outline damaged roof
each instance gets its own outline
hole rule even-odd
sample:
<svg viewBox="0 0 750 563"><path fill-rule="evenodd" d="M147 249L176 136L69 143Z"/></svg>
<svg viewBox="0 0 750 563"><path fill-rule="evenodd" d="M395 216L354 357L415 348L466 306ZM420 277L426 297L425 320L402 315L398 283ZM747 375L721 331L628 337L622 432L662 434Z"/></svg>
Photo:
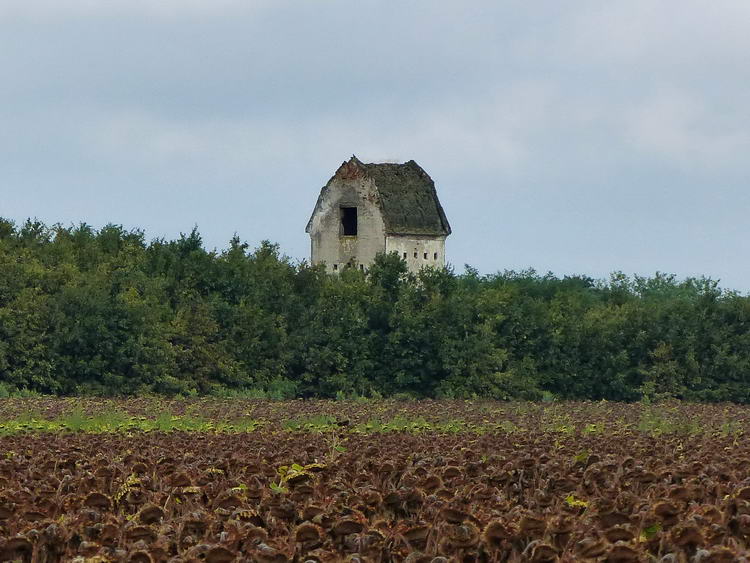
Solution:
<svg viewBox="0 0 750 563"><path fill-rule="evenodd" d="M381 200L381 207L387 232L395 234L412 234L442 236L449 235L451 231L450 227L437 195L433 180L413 159L403 164L377 163L362 164L367 174L373 179Z"/></svg>
<svg viewBox="0 0 750 563"><path fill-rule="evenodd" d="M390 234L436 236L447 236L452 232L442 207L438 199L434 183L428 174L413 160L401 164L389 163L363 163L354 156L349 161L344 163L337 174L343 170L345 174L350 174L353 167L361 170L365 176L373 180L378 193L386 231Z"/></svg>

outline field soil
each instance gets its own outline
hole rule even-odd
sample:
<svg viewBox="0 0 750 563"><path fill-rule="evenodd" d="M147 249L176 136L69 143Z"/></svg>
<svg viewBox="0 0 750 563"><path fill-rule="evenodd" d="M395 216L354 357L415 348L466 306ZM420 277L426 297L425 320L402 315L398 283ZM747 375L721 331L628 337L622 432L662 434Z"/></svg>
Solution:
<svg viewBox="0 0 750 563"><path fill-rule="evenodd" d="M413 562L478 561L634 561L697 562L742 561L750 557L750 408L728 405L581 403L544 403L343 401L161 400L7 399L0 402L0 561L260 561L404 561Z"/></svg>

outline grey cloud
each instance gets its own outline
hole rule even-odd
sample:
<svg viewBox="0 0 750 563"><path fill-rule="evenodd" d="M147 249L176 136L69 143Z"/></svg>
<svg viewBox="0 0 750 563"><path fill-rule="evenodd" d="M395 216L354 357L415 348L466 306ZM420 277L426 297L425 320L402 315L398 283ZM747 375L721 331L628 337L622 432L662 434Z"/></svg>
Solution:
<svg viewBox="0 0 750 563"><path fill-rule="evenodd" d="M720 276L726 285L748 290L750 269L742 260L750 233L744 218L747 203L749 131L750 37L745 31L750 5L743 1L717 3L648 1L527 3L482 1L460 5L442 0L327 2L165 0L161 2L72 0L66 2L5 0L0 6L0 177L3 193L0 214L20 220L31 215L50 221L104 223L114 221L145 228L151 236L174 236L198 223L209 246L224 246L234 231L254 243L266 237L279 242L290 255L305 258L308 246L303 227L318 190L340 162L353 153L366 160L417 160L434 177L455 232L448 243L448 259L459 266L468 261L483 271L527 267L603 277L615 269L643 273L659 270Z"/></svg>

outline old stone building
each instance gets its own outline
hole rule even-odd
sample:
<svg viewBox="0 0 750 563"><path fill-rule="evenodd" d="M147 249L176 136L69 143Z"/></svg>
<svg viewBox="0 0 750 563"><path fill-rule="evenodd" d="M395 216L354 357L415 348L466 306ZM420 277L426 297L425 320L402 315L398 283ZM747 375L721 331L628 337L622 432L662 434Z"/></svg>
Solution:
<svg viewBox="0 0 750 563"><path fill-rule="evenodd" d="M322 190L306 229L311 237L311 259L313 264L325 263L328 271L333 272L349 267L365 269L373 262L377 253L397 252L406 262L410 271L415 272L425 266L443 266L445 262L445 239L452 232L437 195L434 183L427 173L413 160L402 164L380 163L363 163L353 156L349 161L343 163Z"/></svg>

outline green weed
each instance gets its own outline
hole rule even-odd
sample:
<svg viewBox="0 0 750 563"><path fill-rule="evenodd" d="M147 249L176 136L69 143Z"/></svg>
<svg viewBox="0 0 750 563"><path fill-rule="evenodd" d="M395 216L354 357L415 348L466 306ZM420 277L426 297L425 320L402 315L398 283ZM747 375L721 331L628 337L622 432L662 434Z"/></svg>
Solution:
<svg viewBox="0 0 750 563"><path fill-rule="evenodd" d="M303 418L289 420L282 422L282 428L287 431L327 432L338 429L336 416L321 414Z"/></svg>

